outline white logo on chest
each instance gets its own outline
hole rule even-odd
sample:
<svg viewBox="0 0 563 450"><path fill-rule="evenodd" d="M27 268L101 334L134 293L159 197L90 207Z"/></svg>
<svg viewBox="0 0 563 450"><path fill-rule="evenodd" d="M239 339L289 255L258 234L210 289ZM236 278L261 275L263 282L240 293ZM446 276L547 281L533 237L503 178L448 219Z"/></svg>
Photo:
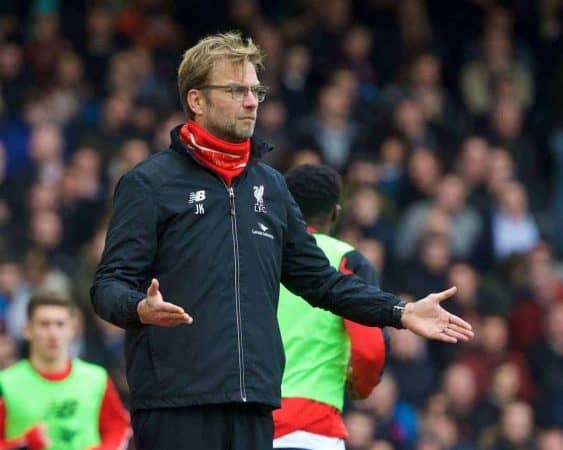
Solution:
<svg viewBox="0 0 563 450"><path fill-rule="evenodd" d="M272 239L273 241L274 237L272 234L268 232L269 228L267 226L260 222L258 222L258 226L259 230L255 229L256 228L251 229L252 234L260 236L271 239Z"/></svg>
<svg viewBox="0 0 563 450"><path fill-rule="evenodd" d="M253 191L256 202L254 206L254 211L258 213L266 213L266 207L265 207L263 198L264 192L264 188L263 184L258 186L253 186Z"/></svg>
<svg viewBox="0 0 563 450"><path fill-rule="evenodd" d="M189 193L189 198L188 203L191 204L201 202L206 199L206 195L205 190L201 190L193 192Z"/></svg>
<svg viewBox="0 0 563 450"><path fill-rule="evenodd" d="M195 202L195 214L197 215L201 215L205 213L204 205L200 202L202 202L206 199L206 195L205 190L198 190L200 191L191 192L189 195L188 203L190 204L194 204Z"/></svg>

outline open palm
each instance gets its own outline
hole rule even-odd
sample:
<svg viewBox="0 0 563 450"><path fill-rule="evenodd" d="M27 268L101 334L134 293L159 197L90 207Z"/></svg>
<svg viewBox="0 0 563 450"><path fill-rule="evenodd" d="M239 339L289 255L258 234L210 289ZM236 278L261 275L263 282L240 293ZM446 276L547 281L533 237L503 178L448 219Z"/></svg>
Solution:
<svg viewBox="0 0 563 450"><path fill-rule="evenodd" d="M137 305L137 310L141 323L149 325L154 325L166 327L172 327L184 324L192 324L193 318L184 311L184 309L177 305L164 301L161 293L159 289L159 283L157 279L153 279L147 291L147 296Z"/></svg>
<svg viewBox="0 0 563 450"><path fill-rule="evenodd" d="M429 339L439 340L444 342L455 343L459 340L466 341L470 339L474 336L471 325L462 319L455 315L450 313L441 307L440 303L454 295L457 289L453 287L449 289L438 293L431 294L416 302L410 303L406 305L402 318L402 322L403 326L416 334Z"/></svg>

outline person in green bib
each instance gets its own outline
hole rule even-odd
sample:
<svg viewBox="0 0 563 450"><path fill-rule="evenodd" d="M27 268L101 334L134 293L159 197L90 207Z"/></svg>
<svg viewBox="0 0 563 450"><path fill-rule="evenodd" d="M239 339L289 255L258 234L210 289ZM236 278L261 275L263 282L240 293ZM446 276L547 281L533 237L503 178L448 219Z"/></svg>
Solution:
<svg viewBox="0 0 563 450"><path fill-rule="evenodd" d="M355 398L367 396L380 380L386 359L387 335L381 328L363 326L335 315L330 312L313 307L281 285L278 312L278 319L286 357L286 364L282 382L282 407L274 412L274 448L292 450L343 450L347 432L341 415L346 385ZM350 245L329 235L338 218L340 207L339 203L341 184L338 173L326 165L302 165L291 170L286 177L287 184L320 248L324 251L332 266L343 273L358 275L370 284L378 285L378 276L369 261Z"/></svg>
<svg viewBox="0 0 563 450"><path fill-rule="evenodd" d="M46 449L61 450L115 450L125 448L131 435L129 415L125 409L105 369L78 359L70 359L69 350L75 327L74 306L69 298L53 293L46 292L33 295L28 306L28 319L25 329L25 336L29 343L29 358L21 360L0 373L0 450L17 449L40 450Z"/></svg>

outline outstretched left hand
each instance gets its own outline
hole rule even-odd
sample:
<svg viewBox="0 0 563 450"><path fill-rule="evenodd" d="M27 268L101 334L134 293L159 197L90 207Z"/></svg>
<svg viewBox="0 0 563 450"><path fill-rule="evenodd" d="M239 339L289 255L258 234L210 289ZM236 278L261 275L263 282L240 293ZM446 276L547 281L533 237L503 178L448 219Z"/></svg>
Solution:
<svg viewBox="0 0 563 450"><path fill-rule="evenodd" d="M467 341L473 338L474 334L471 325L457 316L450 313L440 306L441 302L453 296L457 290L456 286L438 293L433 293L415 302L407 303L403 312L401 321L403 326L416 334L426 338L451 343L457 343L458 340Z"/></svg>

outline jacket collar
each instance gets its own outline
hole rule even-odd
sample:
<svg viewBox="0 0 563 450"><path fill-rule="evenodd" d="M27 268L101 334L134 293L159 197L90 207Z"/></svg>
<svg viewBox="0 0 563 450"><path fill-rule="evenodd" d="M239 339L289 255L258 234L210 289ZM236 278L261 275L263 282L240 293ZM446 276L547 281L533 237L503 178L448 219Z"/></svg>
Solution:
<svg viewBox="0 0 563 450"><path fill-rule="evenodd" d="M265 154L272 150L273 150L273 146L258 137L254 136L251 139L251 159L259 159ZM179 153L184 153L188 151L187 147L185 145L181 140L179 136L179 131L182 125L178 125L171 130L171 143L170 148L175 151Z"/></svg>

